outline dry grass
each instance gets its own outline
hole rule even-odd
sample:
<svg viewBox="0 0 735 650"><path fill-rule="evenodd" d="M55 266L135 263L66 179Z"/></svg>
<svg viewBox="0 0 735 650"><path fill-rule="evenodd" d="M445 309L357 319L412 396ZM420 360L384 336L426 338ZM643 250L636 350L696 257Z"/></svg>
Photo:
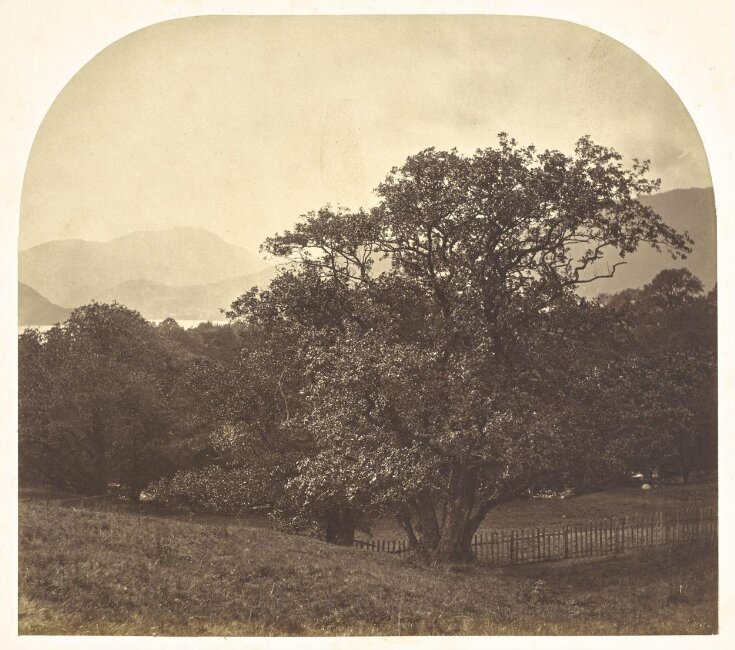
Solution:
<svg viewBox="0 0 735 650"><path fill-rule="evenodd" d="M425 568L393 556L367 553L253 527L178 521L31 502L20 505L19 632L23 634L241 635L560 634L654 634L715 633L717 628L717 571L715 553L693 554L686 549L644 556L499 568L480 565Z"/></svg>

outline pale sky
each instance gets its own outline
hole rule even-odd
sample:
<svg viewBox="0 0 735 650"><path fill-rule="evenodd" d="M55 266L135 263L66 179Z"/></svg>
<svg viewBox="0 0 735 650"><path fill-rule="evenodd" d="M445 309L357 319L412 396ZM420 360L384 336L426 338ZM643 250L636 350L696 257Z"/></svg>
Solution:
<svg viewBox="0 0 735 650"><path fill-rule="evenodd" d="M217 17L172 20L131 34L100 52L63 88L40 127L30 155L21 204L20 249L62 237L103 241L136 230L157 230L180 225L204 227L255 252L266 236L292 226L300 215L328 203L355 208L375 203L373 189L391 168L425 147L457 148L466 153L497 144L496 134L504 130L522 143L570 151L578 137L589 133L596 142L616 148L627 158L652 159L652 175L663 178L662 190L712 185L698 133L677 95L656 72L628 48L588 28L553 20L513 17Z"/></svg>

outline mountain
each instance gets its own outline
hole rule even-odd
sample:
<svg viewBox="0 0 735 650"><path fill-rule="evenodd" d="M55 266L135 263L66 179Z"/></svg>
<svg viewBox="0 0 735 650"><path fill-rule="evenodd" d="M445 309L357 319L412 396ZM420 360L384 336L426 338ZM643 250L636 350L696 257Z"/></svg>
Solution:
<svg viewBox="0 0 735 650"><path fill-rule="evenodd" d="M268 267L262 271L252 274L227 279L216 283L179 286L171 286L144 279L127 281L111 287L100 294L99 300L105 302L116 301L138 311L148 319L160 319L172 317L178 320L216 320L224 318L220 310L229 308L234 299L254 286L265 286L275 275L276 271L275 267Z"/></svg>
<svg viewBox="0 0 735 650"><path fill-rule="evenodd" d="M205 229L183 227L153 232L134 232L107 242L95 242L80 240L58 240L39 245L19 253L19 280L30 286L55 303L77 306L108 295L111 288L131 281L144 280L173 287L214 283L263 271L269 265L256 255L240 247L228 243Z"/></svg>
<svg viewBox="0 0 735 650"><path fill-rule="evenodd" d="M687 231L694 241L693 252L683 260L674 260L663 250L659 253L644 243L637 252L624 258L626 264L617 268L613 278L605 278L579 287L579 293L588 297L603 293L615 293L627 288L638 288L651 281L656 274L666 268L687 268L702 280L707 291L716 284L716 217L713 188L690 188L675 190L641 198L642 203L653 208L668 225L680 232ZM621 259L617 256L608 256L596 266L598 272L605 273L608 267Z"/></svg>
<svg viewBox="0 0 735 650"><path fill-rule="evenodd" d="M57 305L53 303L29 286L19 282L18 289L19 317L18 325L52 325L66 320L71 312L71 310Z"/></svg>
<svg viewBox="0 0 735 650"><path fill-rule="evenodd" d="M114 300L139 311L148 319L161 319L169 316L182 320L214 320L222 318L220 309L227 309L235 298L253 286L265 286L276 272L256 255L226 242L209 231L193 228L176 228L158 232L136 232L104 243L75 240L52 241L21 252L19 267L21 324L39 325L64 320L69 311L57 305L79 306L93 299L105 302ZM716 283L716 224L713 188L689 188L641 198L642 202L656 210L669 225L682 232L687 230L695 243L693 253L684 260L674 260L664 252L658 253L645 243L634 255L628 256L612 278L581 285L580 293L588 297L645 285L663 268L686 267L701 279L708 290ZM620 258L611 256L597 264L597 272L602 273Z"/></svg>

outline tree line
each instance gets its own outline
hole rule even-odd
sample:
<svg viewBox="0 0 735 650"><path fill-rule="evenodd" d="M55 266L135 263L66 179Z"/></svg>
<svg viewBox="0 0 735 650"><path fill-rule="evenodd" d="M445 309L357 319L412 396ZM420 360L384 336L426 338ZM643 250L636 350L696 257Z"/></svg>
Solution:
<svg viewBox="0 0 735 650"><path fill-rule="evenodd" d="M382 516L396 517L418 557L428 560L471 560L471 539L481 522L497 504L542 489L595 489L628 480L632 471L682 476L716 467L716 295L685 269L664 270L646 286L585 301L574 288L610 275L641 245L650 245L679 258L691 251L692 241L635 198L658 190L644 161L625 168L618 152L581 138L573 155L524 147L501 133L498 145L467 156L427 148L391 171L377 189L378 206L355 212L329 206L303 216L294 229L267 239L263 249L282 260L281 271L267 288L247 290L230 306L230 325L183 330L172 319L155 326L122 305L91 304L76 309L66 322L44 333L29 329L20 336L20 481L50 483L96 494L116 482L135 497L144 489L160 500L178 499L216 511L262 510L288 530L313 531L334 543L351 544L355 530ZM605 264L610 251L623 261Z"/></svg>

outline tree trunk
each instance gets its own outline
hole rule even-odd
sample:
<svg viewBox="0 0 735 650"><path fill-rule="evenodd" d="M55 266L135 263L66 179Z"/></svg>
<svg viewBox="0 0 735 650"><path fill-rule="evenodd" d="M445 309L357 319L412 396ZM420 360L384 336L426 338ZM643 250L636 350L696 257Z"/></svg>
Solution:
<svg viewBox="0 0 735 650"><path fill-rule="evenodd" d="M447 509L447 514L442 527L441 536L434 552L434 559L438 562L474 562L476 556L472 551L472 542L477 526L472 522L470 509L466 503L459 503Z"/></svg>
<svg viewBox="0 0 735 650"><path fill-rule="evenodd" d="M448 498L441 533L441 537L434 553L435 560L441 562L472 562L475 558L472 549L472 540L481 519L473 518L472 512L476 497L477 481L476 470L472 469L460 458L453 462L450 468Z"/></svg>
<svg viewBox="0 0 735 650"><path fill-rule="evenodd" d="M440 538L440 530L436 515L436 504L433 498L427 497L421 497L416 501L415 508L415 514L413 526L421 553L428 556L436 547Z"/></svg>
<svg viewBox="0 0 735 650"><path fill-rule="evenodd" d="M473 537L484 515L474 507L476 495L477 478L474 470L460 460L452 463L450 470L447 500L440 523L437 519L437 511L436 502L432 499L417 500L409 509L411 511L410 524L416 540L415 550L420 559L429 562L472 562L475 558L472 549ZM410 532L409 540L413 539Z"/></svg>
<svg viewBox="0 0 735 650"><path fill-rule="evenodd" d="M418 557L423 562L429 562L433 553L439 542L440 536L440 530L436 515L436 503L432 497L427 495L423 495L409 501L398 514L398 523L406 532L409 543L409 547Z"/></svg>
<svg viewBox="0 0 735 650"><path fill-rule="evenodd" d="M353 513L346 509L341 508L337 508L327 513L326 521L325 538L328 543L345 546L352 546L354 541L355 525L355 518Z"/></svg>
<svg viewBox="0 0 735 650"><path fill-rule="evenodd" d="M472 509L466 501L449 504L440 526L434 513L430 514L426 510L420 515L414 512L409 527L403 526L407 531L410 545L421 560L428 563L445 562L471 562L475 560L472 548L472 540L479 524L478 520L472 516Z"/></svg>
<svg viewBox="0 0 735 650"><path fill-rule="evenodd" d="M92 428L91 432L92 442L96 455L92 469L94 475L90 483L92 494L97 495L106 494L110 477L110 464L107 453L107 448L104 424L104 420L100 411L94 410L92 416Z"/></svg>

